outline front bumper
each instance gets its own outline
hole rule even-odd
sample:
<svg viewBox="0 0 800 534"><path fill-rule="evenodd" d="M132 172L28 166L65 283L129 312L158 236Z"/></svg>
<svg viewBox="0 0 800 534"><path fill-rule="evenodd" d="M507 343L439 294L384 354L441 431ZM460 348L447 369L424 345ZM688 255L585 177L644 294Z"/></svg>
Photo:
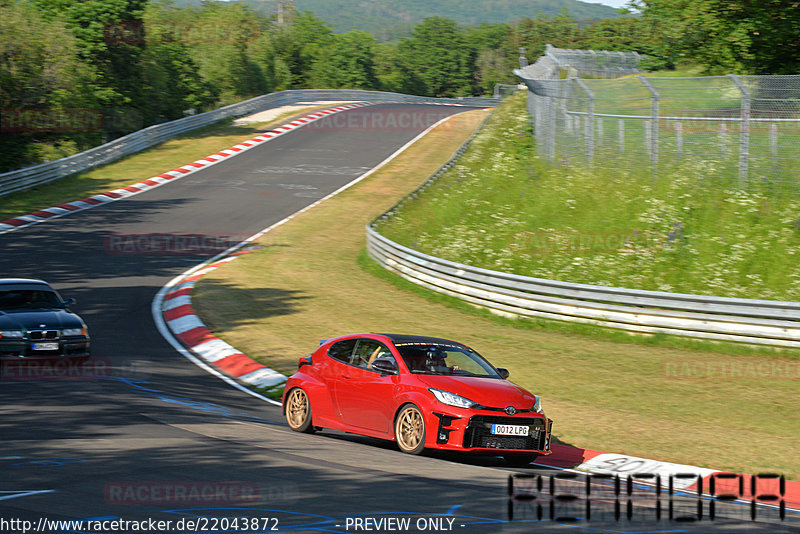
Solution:
<svg viewBox="0 0 800 534"><path fill-rule="evenodd" d="M437 432L429 431L426 446L437 449L499 454L508 452L546 455L550 454L550 442L553 421L538 413L521 413L511 416L491 411L474 410L434 411L428 424L428 428ZM503 425L528 426L527 436L496 435L491 432L494 424Z"/></svg>
<svg viewBox="0 0 800 534"><path fill-rule="evenodd" d="M24 339L12 339L0 340L0 359L25 359L42 358L65 357L88 357L90 354L90 340L87 338L62 338L58 340L45 340L51 343L57 343L57 348L46 350L37 350L36 347L42 343L41 341L35 341Z"/></svg>

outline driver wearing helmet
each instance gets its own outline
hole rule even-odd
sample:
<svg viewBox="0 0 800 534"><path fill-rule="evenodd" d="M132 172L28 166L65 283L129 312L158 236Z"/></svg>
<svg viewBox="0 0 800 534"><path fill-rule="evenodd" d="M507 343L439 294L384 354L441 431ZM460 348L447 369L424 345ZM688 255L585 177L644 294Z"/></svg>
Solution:
<svg viewBox="0 0 800 534"><path fill-rule="evenodd" d="M430 346L426 354L425 366L426 370L435 374L448 374L459 369L458 366L448 366L445 360L447 353L442 347L434 346Z"/></svg>

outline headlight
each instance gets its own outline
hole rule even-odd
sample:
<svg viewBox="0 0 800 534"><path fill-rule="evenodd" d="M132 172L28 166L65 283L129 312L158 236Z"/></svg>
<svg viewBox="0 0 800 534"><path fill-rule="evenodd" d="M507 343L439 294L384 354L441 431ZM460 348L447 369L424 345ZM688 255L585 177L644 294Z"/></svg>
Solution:
<svg viewBox="0 0 800 534"><path fill-rule="evenodd" d="M87 335L86 330L86 328L69 328L67 329L63 329L62 331L62 335L65 336L79 336L83 335L83 336Z"/></svg>
<svg viewBox="0 0 800 534"><path fill-rule="evenodd" d="M455 394L442 390L432 388L428 388L431 393L436 397L436 399L444 404L464 408L471 408L477 404L470 400Z"/></svg>
<svg viewBox="0 0 800 534"><path fill-rule="evenodd" d="M541 404L541 397L537 395L534 395L535 399L533 410L539 413L543 412Z"/></svg>
<svg viewBox="0 0 800 534"><path fill-rule="evenodd" d="M0 332L0 338L22 338L24 333L20 330L3 330L1 331Z"/></svg>

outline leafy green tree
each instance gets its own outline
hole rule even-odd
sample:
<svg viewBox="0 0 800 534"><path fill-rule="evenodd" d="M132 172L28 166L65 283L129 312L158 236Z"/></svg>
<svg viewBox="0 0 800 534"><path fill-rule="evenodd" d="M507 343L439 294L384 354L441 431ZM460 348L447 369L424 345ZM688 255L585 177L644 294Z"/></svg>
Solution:
<svg viewBox="0 0 800 534"><path fill-rule="evenodd" d="M452 20L440 17L429 17L415 27L410 37L402 41L399 46L400 57L406 69L414 75L407 79L403 89L416 94L424 94L429 96L446 97L468 95L472 93L471 85L474 65L474 52L468 44L463 33Z"/></svg>
<svg viewBox="0 0 800 534"><path fill-rule="evenodd" d="M95 102L89 88L94 76L93 70L78 59L78 43L64 23L56 18L45 20L33 7L21 2L0 3L0 124L0 172L68 155L81 147L87 147L99 141L99 134L80 127L66 135L35 125L19 123L18 111L35 109L56 110L95 107ZM72 129L76 125L64 124L55 129Z"/></svg>
<svg viewBox="0 0 800 534"><path fill-rule="evenodd" d="M220 96L217 87L200 76L197 66L188 54L185 46L181 43L158 43L152 45L148 45L141 59L143 74L143 90L151 99L151 105L141 110L144 124L148 124L181 118L190 110L200 112L210 109Z"/></svg>
<svg viewBox="0 0 800 534"><path fill-rule="evenodd" d="M139 67L139 59L143 50L143 43L114 42L108 39L108 29L121 24L134 25L141 22L143 11L148 0L86 0L79 2L68 0L31 0L32 4L37 8L46 20L63 20L69 29L77 39L79 58L94 67L97 74L93 84L93 93L103 107L144 106L148 103L142 92L142 76Z"/></svg>
<svg viewBox="0 0 800 534"><path fill-rule="evenodd" d="M377 43L375 47L374 63L376 75L378 79L378 86L382 91L398 92L402 91L405 83L405 68L399 55L398 46L394 43Z"/></svg>
<svg viewBox="0 0 800 534"><path fill-rule="evenodd" d="M510 31L509 25L504 23L488 24L483 24L465 29L465 40L471 48L475 57L473 86L473 94L492 94L495 84L502 83L512 84L517 82L511 71L517 66L516 51L509 53Z"/></svg>
<svg viewBox="0 0 800 534"><path fill-rule="evenodd" d="M334 35L331 43L320 51L311 68L310 81L314 87L337 88L377 89L380 84L376 75L374 62L376 39L363 31L355 30L344 34Z"/></svg>
<svg viewBox="0 0 800 534"><path fill-rule="evenodd" d="M630 5L642 12L644 17L660 24L664 31L663 54L696 60L702 64L712 73L789 74L796 74L800 69L800 6L796 0L633 0Z"/></svg>
<svg viewBox="0 0 800 534"><path fill-rule="evenodd" d="M567 14L563 13L558 16L550 18L540 17L535 19L527 18L521 19L512 25L510 38L513 50L517 51L521 46L527 49L527 57L535 58L544 54L545 44L550 44L558 48L573 48L577 49L584 48L583 44L585 36L584 27Z"/></svg>
<svg viewBox="0 0 800 534"><path fill-rule="evenodd" d="M142 31L137 35L147 43L140 59L143 79L143 91L149 99L149 105L141 110L145 125L180 118L189 110L204 111L213 107L219 96L219 88L201 75L199 66L190 55L190 43L197 35L192 33L194 17L188 16L194 11L177 9L171 2L157 2L147 6L143 18Z"/></svg>
<svg viewBox="0 0 800 534"><path fill-rule="evenodd" d="M218 90L223 103L230 103L268 92L271 88L264 74L264 70L251 55L250 45L266 29L267 21L256 14L248 7L240 3L207 2L187 20L175 24L179 28L188 28L180 33L180 39L186 46L192 59L199 67L200 75Z"/></svg>
<svg viewBox="0 0 800 534"><path fill-rule="evenodd" d="M309 78L312 64L321 51L332 42L333 36L331 29L321 20L310 12L306 11L294 14L291 18L291 24L284 26L277 26L272 30L271 37L276 56L280 61L275 67L288 71L291 78L286 88L303 88L309 86Z"/></svg>

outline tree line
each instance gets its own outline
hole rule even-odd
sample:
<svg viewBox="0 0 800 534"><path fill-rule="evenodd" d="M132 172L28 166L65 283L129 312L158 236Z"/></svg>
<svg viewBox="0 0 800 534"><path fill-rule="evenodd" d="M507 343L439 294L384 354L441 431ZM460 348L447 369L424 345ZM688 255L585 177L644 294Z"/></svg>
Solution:
<svg viewBox="0 0 800 534"><path fill-rule="evenodd" d="M786 21L768 8L788 0L636 0L641 15L594 21L577 21L566 15L464 27L445 17L429 17L415 26L410 36L391 42L379 42L373 35L357 30L335 34L329 25L310 12L290 12L281 16L257 11L242 2L206 2L198 6L178 6L170 0L0 0L0 172L68 155L138 129L274 91L299 88L356 88L445 97L490 94L496 83L517 83L511 71L517 66L520 46L526 48L528 57L537 58L548 42L558 47L638 52L649 56L653 66L668 68L693 54L713 68L727 55L713 54L704 47L690 46L689 33L705 45L709 33L702 34L682 19L692 4L749 4L776 25L795 31L796 21ZM731 36L712 35L723 46L729 46L734 59L723 64L739 68L778 68L775 61L754 63L746 53L737 60L742 44ZM763 41L780 38L779 32L767 33L765 37L753 39L751 55L764 53ZM729 24L739 23L738 12L729 10ZM719 20L709 20L709 28L720 28ZM789 45L796 50L799 38ZM709 10L699 20L709 19Z"/></svg>

